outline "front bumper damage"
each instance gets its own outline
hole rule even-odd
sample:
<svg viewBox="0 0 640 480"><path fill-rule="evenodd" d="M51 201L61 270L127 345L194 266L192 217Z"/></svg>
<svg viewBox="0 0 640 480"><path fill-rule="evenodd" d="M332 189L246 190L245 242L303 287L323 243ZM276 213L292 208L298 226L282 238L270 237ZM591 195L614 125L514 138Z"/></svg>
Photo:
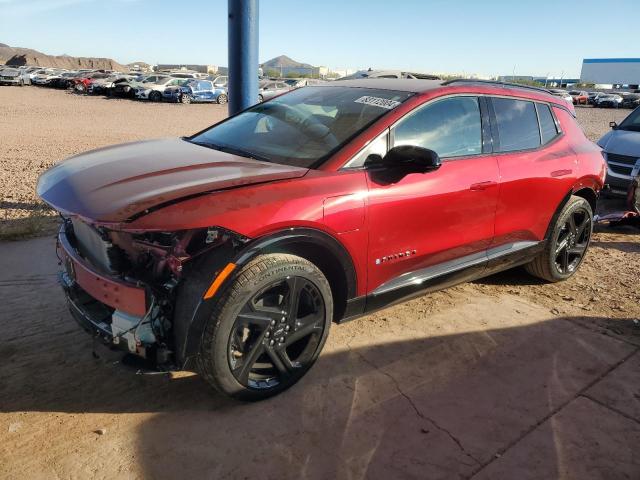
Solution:
<svg viewBox="0 0 640 480"><path fill-rule="evenodd" d="M62 268L58 276L72 316L82 328L108 346L144 358L148 368L164 371L185 368L196 352L186 349L187 343L197 350L199 343L191 337L195 313L213 302L203 296L215 275L248 239L218 228L184 231L174 234L162 233L164 242L156 242L148 237L101 229L76 219L66 219L57 237L57 254ZM204 283L194 282L190 273L205 270L205 275L195 275Z"/></svg>
<svg viewBox="0 0 640 480"><path fill-rule="evenodd" d="M59 273L59 281L65 293L70 312L75 320L83 329L109 346L151 360L158 365L169 362L169 352L159 355L161 350L151 327L152 317L156 300L145 286L120 279L115 279L96 270L80 257L70 242L65 231L61 230L59 234L56 248L58 257L63 268Z"/></svg>

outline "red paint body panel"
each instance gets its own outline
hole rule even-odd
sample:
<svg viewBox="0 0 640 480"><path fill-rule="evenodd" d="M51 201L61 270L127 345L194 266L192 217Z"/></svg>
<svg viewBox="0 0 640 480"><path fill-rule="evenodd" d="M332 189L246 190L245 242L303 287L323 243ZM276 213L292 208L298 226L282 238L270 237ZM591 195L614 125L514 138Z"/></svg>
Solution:
<svg viewBox="0 0 640 480"><path fill-rule="evenodd" d="M482 156L445 160L438 171L422 174L409 174L396 183L387 185L381 184L372 173L368 175L369 185L369 279L368 290L372 290L388 280L405 272L415 270L487 249L494 235L494 220L497 198L498 167L495 158L491 156ZM414 255L376 264L376 260L393 254L416 250ZM471 190L472 184L486 181L494 182L494 186L480 190Z"/></svg>
<svg viewBox="0 0 640 480"><path fill-rule="evenodd" d="M37 186L38 195L57 210L69 214L75 214L93 221L119 222L152 207L203 192L232 188L240 186L302 176L307 173L308 169L263 162L237 156L196 145L178 138L171 138L120 145L94 150L68 159L56 165L41 176Z"/></svg>
<svg viewBox="0 0 640 480"><path fill-rule="evenodd" d="M57 246L58 256L64 264L71 262L73 266L74 279L81 288L94 298L111 307L139 317L145 316L146 310L146 296L144 288L119 280L115 280L95 271L82 260L68 242L64 234L60 232Z"/></svg>
<svg viewBox="0 0 640 480"><path fill-rule="evenodd" d="M579 188L589 188L597 192L603 187L605 165L599 148L587 140L562 100L539 91L478 84L453 84L417 93L355 137L316 171L256 161L211 150L176 139L142 143L96 151L58 165L42 176L37 190L43 199L62 212L82 216L97 224L131 232L184 230L218 225L253 239L290 228L303 227L318 229L334 237L352 258L357 276L357 295L364 295L398 275L518 240L542 240L552 217L564 197ZM534 151L481 155L444 161L438 170L422 174L411 174L390 183L368 170L340 170L359 150L413 109L439 96L460 94L497 95L551 103L564 134L547 146ZM376 265L376 259L408 251L411 255ZM150 207L151 213L131 217Z"/></svg>

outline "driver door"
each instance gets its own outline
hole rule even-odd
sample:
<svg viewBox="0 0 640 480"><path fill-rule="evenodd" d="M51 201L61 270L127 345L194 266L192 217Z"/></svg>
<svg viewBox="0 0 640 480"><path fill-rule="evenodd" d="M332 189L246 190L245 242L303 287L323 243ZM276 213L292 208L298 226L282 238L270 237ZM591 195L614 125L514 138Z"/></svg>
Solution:
<svg viewBox="0 0 640 480"><path fill-rule="evenodd" d="M434 150L442 159L442 167L432 172L398 175L392 168L384 171L366 171L369 190L369 223L368 290L376 296L417 284L425 277L433 278L461 268L465 265L484 268L486 258L485 251L493 240L499 176L497 162L490 152L488 121L483 122L485 108L484 99L473 96L454 96L432 101L408 114L390 130L389 147L401 145L414 145Z"/></svg>

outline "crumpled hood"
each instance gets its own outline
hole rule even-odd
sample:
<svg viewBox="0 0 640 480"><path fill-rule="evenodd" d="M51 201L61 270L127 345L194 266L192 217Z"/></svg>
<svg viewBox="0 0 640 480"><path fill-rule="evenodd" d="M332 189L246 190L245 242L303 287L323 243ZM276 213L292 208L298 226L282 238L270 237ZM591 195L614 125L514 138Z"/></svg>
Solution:
<svg viewBox="0 0 640 480"><path fill-rule="evenodd" d="M121 222L147 209L192 195L258 183L301 177L307 173L308 169L253 160L193 144L180 138L171 138L138 142L103 148L72 157L56 165L41 175L37 187L38 197L65 215L78 215L90 220L104 222Z"/></svg>
<svg viewBox="0 0 640 480"><path fill-rule="evenodd" d="M640 159L640 132L621 130L612 130L606 134L598 141L598 145L608 153L631 156L636 156Z"/></svg>

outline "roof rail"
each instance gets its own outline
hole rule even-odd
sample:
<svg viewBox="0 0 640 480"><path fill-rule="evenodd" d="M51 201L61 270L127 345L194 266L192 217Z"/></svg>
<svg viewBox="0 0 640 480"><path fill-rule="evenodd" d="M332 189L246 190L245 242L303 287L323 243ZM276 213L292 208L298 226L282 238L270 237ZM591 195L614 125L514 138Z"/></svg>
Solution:
<svg viewBox="0 0 640 480"><path fill-rule="evenodd" d="M540 87L525 85L514 83L503 82L491 80L471 79L453 79L445 81L442 85L449 85L455 83L475 83L495 85L512 88L517 88L528 89L543 92L548 94L550 93L547 89Z"/></svg>

